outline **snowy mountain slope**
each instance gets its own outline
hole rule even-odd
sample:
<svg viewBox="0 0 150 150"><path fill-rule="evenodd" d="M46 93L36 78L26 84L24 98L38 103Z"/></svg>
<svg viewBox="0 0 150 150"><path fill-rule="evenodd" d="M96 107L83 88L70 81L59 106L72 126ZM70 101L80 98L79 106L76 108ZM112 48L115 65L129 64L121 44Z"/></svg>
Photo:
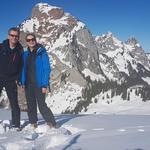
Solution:
<svg viewBox="0 0 150 150"><path fill-rule="evenodd" d="M101 36L97 36L95 39L97 46L99 50L99 54L104 54L109 57L107 58L110 59L111 59L113 63L116 63L111 65L115 66L116 65L117 70L115 71L123 72L129 76L131 77L132 75L133 70L134 70L139 74L140 70L139 65L140 63L143 67L144 65L145 70L149 71L150 67L149 69L148 59L142 48L136 40L137 39L133 38L129 39L126 43L122 42L115 37L114 37L112 33L108 33Z"/></svg>
<svg viewBox="0 0 150 150"><path fill-rule="evenodd" d="M127 88L129 88L136 85L141 85L144 87L143 89L149 89L149 79L150 73L148 57L147 57L142 48L135 38L130 39L126 42L122 42L115 37L110 32L106 34L101 36L97 36L95 39L99 52L100 64L102 67L102 69L109 80L115 81L119 84L125 84L126 88L126 94L127 92ZM149 91L147 90L147 98L145 98L149 100ZM143 95L143 93L140 94Z"/></svg>
<svg viewBox="0 0 150 150"><path fill-rule="evenodd" d="M110 114L108 113L117 114L126 114L139 115L145 113L143 114L149 115L149 107L150 101L144 102L141 101L141 94L136 95L135 93L138 93L137 88L132 87L134 88L127 89L127 101L120 100L122 99L122 95L114 95L116 96L112 97L112 91L110 90L106 92L100 94L93 98L92 99L92 103L87 107L88 111L86 112L84 112L84 109L82 113L89 114L89 113L91 114L95 113L96 114ZM101 101L97 101L100 99L101 99Z"/></svg>

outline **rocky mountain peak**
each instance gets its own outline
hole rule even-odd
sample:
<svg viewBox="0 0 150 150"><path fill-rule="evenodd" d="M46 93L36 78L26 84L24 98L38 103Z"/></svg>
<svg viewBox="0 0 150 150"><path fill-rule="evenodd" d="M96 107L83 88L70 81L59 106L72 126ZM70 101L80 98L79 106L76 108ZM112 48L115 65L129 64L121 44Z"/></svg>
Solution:
<svg viewBox="0 0 150 150"><path fill-rule="evenodd" d="M55 49L58 47L62 46L67 45L72 42L75 32L85 27L85 25L76 18L70 14L65 12L64 11L62 8L58 7L52 6L46 3L38 3L32 10L32 16L27 19L20 25L21 31L22 31L21 38L22 39L24 39L25 33L30 32L34 32L36 35L39 42L54 50ZM25 42L24 40L23 40L22 41L23 46Z"/></svg>
<svg viewBox="0 0 150 150"><path fill-rule="evenodd" d="M143 48L141 46L138 41L135 37L132 37L128 39L126 43L130 48L130 52L133 58L134 58L138 61L136 62L139 62L149 69L150 68L148 62L148 60Z"/></svg>
<svg viewBox="0 0 150 150"><path fill-rule="evenodd" d="M110 32L106 32L108 33L102 35L103 38L112 38L113 37L113 33L109 31Z"/></svg>
<svg viewBox="0 0 150 150"><path fill-rule="evenodd" d="M45 18L46 20L49 16L51 19L57 20L55 19L60 19L64 14L64 10L62 8L58 7L52 6L46 3L38 3L32 10L32 17L41 18Z"/></svg>
<svg viewBox="0 0 150 150"><path fill-rule="evenodd" d="M123 42L121 41L112 34L114 33L108 32L107 33L100 36L95 37L96 44L98 48L100 53L107 53L109 51L114 51L119 48L122 48L123 46Z"/></svg>
<svg viewBox="0 0 150 150"><path fill-rule="evenodd" d="M134 47L140 47L140 45L135 37L132 37L128 39L126 43Z"/></svg>
<svg viewBox="0 0 150 150"><path fill-rule="evenodd" d="M111 42L111 43L119 46L120 44L121 46L122 41L121 41L117 38L114 36L112 32L107 32L106 34L102 34L102 36L98 36L94 39L97 41L104 43L107 42L105 43L110 42Z"/></svg>
<svg viewBox="0 0 150 150"><path fill-rule="evenodd" d="M100 35L102 36L96 36L95 39L97 41L105 40L105 41L110 38L113 38L113 33L112 32L108 32L105 34Z"/></svg>
<svg viewBox="0 0 150 150"><path fill-rule="evenodd" d="M52 6L46 3L39 3L33 7L32 12L32 18L36 18L43 23L44 22L50 22L51 24L60 25L64 25L68 26L66 25L73 27L77 25L78 25L79 20L74 17L70 14L65 12L64 11L62 8L54 6Z"/></svg>

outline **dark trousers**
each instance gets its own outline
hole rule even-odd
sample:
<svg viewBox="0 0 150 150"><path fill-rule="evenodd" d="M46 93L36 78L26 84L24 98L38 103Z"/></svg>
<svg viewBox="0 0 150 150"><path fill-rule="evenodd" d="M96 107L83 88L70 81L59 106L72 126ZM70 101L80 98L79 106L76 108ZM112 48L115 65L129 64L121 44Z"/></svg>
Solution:
<svg viewBox="0 0 150 150"><path fill-rule="evenodd" d="M17 86L15 81L1 81L0 79L0 94L4 86L10 103L12 114L12 126L16 127L20 127L20 110L18 102L18 99Z"/></svg>
<svg viewBox="0 0 150 150"><path fill-rule="evenodd" d="M48 122L52 123L53 126L57 125L56 124L54 116L51 110L48 108L46 103L45 102L45 94L42 93L42 89L37 87L36 85L32 84L28 84L25 89L25 93L27 101L28 111L29 122L32 124L37 123L38 118L37 117L37 105L38 103L39 110L46 122Z"/></svg>

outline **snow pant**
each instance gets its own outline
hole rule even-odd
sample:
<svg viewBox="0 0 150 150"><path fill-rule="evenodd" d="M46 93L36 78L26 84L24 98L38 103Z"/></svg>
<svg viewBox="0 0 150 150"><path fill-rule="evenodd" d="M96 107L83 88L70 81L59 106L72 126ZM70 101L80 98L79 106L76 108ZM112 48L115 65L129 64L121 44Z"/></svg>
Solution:
<svg viewBox="0 0 150 150"><path fill-rule="evenodd" d="M12 126L15 127L20 127L20 110L18 102L18 99L17 86L15 81L4 81L0 80L0 93L1 93L4 86L10 103L11 108L12 120Z"/></svg>
<svg viewBox="0 0 150 150"><path fill-rule="evenodd" d="M28 84L25 88L25 93L27 101L28 111L29 122L32 124L38 123L37 122L38 118L37 117L37 105L38 103L39 110L43 117L46 122L50 122L54 127L56 124L55 119L53 114L51 110L48 108L46 103L45 102L45 98L46 94L42 93L42 88L38 88L36 85L32 84Z"/></svg>

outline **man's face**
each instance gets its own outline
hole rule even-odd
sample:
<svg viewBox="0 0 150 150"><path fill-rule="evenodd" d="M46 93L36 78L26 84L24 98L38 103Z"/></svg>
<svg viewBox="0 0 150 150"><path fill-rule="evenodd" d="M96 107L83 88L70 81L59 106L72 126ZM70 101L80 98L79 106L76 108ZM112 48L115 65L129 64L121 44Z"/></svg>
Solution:
<svg viewBox="0 0 150 150"><path fill-rule="evenodd" d="M14 30L10 31L10 32L8 36L9 42L12 44L16 44L18 42L19 38L19 33L16 31L12 31Z"/></svg>

